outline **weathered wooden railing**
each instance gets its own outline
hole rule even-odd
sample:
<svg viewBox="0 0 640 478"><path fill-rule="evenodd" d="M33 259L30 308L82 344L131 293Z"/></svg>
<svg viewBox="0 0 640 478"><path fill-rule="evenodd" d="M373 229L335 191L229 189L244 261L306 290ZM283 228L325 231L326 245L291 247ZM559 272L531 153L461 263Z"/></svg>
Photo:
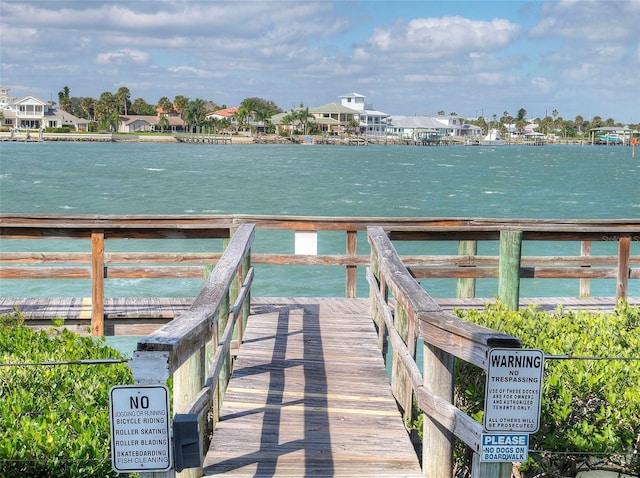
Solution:
<svg viewBox="0 0 640 478"><path fill-rule="evenodd" d="M198 417L202 459L208 447L208 439L218 418L218 414L231 372L234 345L241 343L249 311L250 289L253 278L253 269L250 265L250 256L255 230L253 225L245 224L238 227L191 308L140 341L130 363L136 385L164 385L173 376L173 414L194 415ZM201 476L201 470L190 468L181 476L186 476L193 472L197 476ZM171 471L160 476L173 476Z"/></svg>
<svg viewBox="0 0 640 478"><path fill-rule="evenodd" d="M104 244L113 239L228 238L231 229L245 223L255 224L257 230L283 230L313 234L324 231L344 232L346 239L345 251L322 255L308 249L298 253L253 252L252 263L256 265L335 266L346 268L346 297L356 297L358 269L367 265L369 251L358 245L358 235L371 225L384 226L393 240L451 242L459 244L457 254L434 254L422 247L417 255L403 254L403 261L417 278L452 278L458 280L458 291L450 294L462 297L474 297L476 279L500 278L502 284L507 284L511 295L502 297L508 303L517 302L520 278L576 279L580 281L579 297L590 296L590 279L608 279L615 283L610 295L626 299L630 279L640 279L640 253L632 254L632 243L640 243L640 219L588 220L541 220L511 219L348 217L255 216L237 215L213 216L89 216L0 214L0 239L30 239L69 238L91 240L91 253L59 252L16 252L0 251L0 279L27 279L46 278L91 279L92 313L92 332L100 336L103 332L105 280L116 278L169 278L202 277L204 265L218 261L221 252L108 252ZM522 255L522 241L572 241L577 243L574 255ZM501 240L506 248L491 255L477 255L478 243ZM591 255L591 247L594 242L617 242L617 254ZM504 295L501 289L490 296Z"/></svg>
<svg viewBox="0 0 640 478"><path fill-rule="evenodd" d="M414 396L419 409L425 414L422 455L424 476L436 478L450 476L453 468L453 436L459 437L474 453L473 477L510 477L510 469L500 464L479 464L483 426L453 405L454 389L454 358L457 357L485 370L488 366L488 354L491 347L520 348L522 344L518 338L464 321L442 310L410 274L383 228L373 227L367 232L371 250L371 263L367 276L370 285L371 310L379 335L379 345L385 356L387 339L392 348L391 385L396 399L402 408L406 420L412 418ZM423 342L423 375L416 362L416 350L420 338Z"/></svg>
<svg viewBox="0 0 640 478"><path fill-rule="evenodd" d="M580 297L590 296L590 279L611 279L615 281L615 295L618 300L627 298L630 279L640 279L640 256L631 256L631 243L640 241L640 220L584 221L508 220L493 224L479 224L473 227L428 228L422 227L402 227L389 230L390 238L394 240L413 241L441 241L445 236L450 240L459 240L459 256L419 257L403 258L416 278L431 278L454 277L462 280L458 283L458 296L475 297L475 278L490 278L499 279L498 296L513 309L517 309L521 278L580 279ZM522 256L524 241L564 242L571 241L580 242L581 256ZM617 243L617 255L599 256L591 255L592 242ZM476 256L479 241L499 241L499 256Z"/></svg>
<svg viewBox="0 0 640 478"><path fill-rule="evenodd" d="M203 264L213 264L220 257L220 253L181 253L143 252L111 253L105 250L106 240L131 239L229 239L232 226L228 221L218 219L211 221L198 217L167 217L117 216L104 217L94 216L28 216L0 215L0 239L82 239L91 241L91 253L65 252L0 252L0 279L90 279L92 304L91 330L93 335L104 335L104 313L105 279L110 279L203 277Z"/></svg>

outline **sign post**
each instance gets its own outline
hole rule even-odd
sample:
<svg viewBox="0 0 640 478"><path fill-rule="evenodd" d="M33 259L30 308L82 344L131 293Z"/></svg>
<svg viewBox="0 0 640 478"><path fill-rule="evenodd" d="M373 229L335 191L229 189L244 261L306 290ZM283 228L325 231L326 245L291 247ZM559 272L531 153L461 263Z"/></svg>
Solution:
<svg viewBox="0 0 640 478"><path fill-rule="evenodd" d="M543 373L544 353L540 350L532 349L491 349L489 356L489 366L487 372L484 419L484 427L487 432L494 432L537 433L539 426Z"/></svg>
<svg viewBox="0 0 640 478"><path fill-rule="evenodd" d="M137 471L154 472L162 472L169 471L172 467L172 452L170 430L169 399L169 392L166 386L161 385L145 386L123 386L112 386L110 394L111 443L112 465L114 471L121 473Z"/></svg>

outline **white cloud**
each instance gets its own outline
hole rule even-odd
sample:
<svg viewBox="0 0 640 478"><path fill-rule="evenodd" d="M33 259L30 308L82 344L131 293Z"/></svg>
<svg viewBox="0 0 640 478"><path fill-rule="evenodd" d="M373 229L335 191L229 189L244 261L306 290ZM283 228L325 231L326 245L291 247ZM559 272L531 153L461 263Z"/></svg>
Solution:
<svg viewBox="0 0 640 478"><path fill-rule="evenodd" d="M179 74L185 76L200 78L210 78L219 77L221 78L225 76L222 74L217 75L210 71L204 69L187 66L180 66L176 67L172 67L168 68L168 71Z"/></svg>
<svg viewBox="0 0 640 478"><path fill-rule="evenodd" d="M383 53L389 52L395 55L430 58L444 58L452 56L467 56L476 52L488 51L493 52L504 48L519 38L522 34L521 27L503 19L495 19L489 22L485 21L475 21L462 17L456 16L439 18L417 18L405 23L397 23L390 27L376 29L369 39L367 44L373 49Z"/></svg>
<svg viewBox="0 0 640 478"><path fill-rule="evenodd" d="M1 82L12 88L32 84L33 94L42 96L69 84L74 95L98 97L100 92L128 85L134 96L153 99L181 94L234 105L249 96L265 97L288 108L292 103L321 104L336 100L343 91L359 91L377 108L394 114L413 113L416 107L473 114L482 109L516 110L531 103L551 102L559 94L567 104L634 111L633 83L640 77L640 50L637 27L640 17L640 0L596 0L533 2L515 9L510 1L488 14L480 2L375 2L247 0L242 2L181 0L152 2L111 0L91 2L0 0L0 28ZM598 104L600 85L614 83L624 86L617 104Z"/></svg>
<svg viewBox="0 0 640 478"><path fill-rule="evenodd" d="M97 54L95 61L99 64L121 64L131 62L140 64L147 63L149 60L150 55L144 51L128 49L119 50Z"/></svg>

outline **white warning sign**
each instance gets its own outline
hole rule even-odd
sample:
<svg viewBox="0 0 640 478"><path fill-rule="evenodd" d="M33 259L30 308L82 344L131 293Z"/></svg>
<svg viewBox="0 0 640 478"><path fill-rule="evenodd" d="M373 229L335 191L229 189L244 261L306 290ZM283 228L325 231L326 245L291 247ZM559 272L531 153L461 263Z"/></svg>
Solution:
<svg viewBox="0 0 640 478"><path fill-rule="evenodd" d="M167 387L159 385L155 386L133 386L123 385L111 387L110 394L111 447L113 469L119 473L137 471L167 471L171 469L172 465L169 406L169 393Z"/></svg>
<svg viewBox="0 0 640 478"><path fill-rule="evenodd" d="M531 349L491 349L489 356L489 366L487 372L484 419L484 427L486 431L534 433L538 431L543 377L544 354L541 350Z"/></svg>

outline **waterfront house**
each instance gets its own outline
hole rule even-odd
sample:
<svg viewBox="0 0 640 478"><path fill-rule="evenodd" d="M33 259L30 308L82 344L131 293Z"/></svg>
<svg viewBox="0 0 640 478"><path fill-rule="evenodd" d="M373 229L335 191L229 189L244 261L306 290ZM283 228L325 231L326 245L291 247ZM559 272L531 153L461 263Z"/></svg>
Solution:
<svg viewBox="0 0 640 478"><path fill-rule="evenodd" d="M239 119L238 115L239 107L230 107L211 112L206 114L205 118L208 120L226 120L228 124L238 130L243 126L248 127L258 132L266 132L266 126L264 122L256 120L256 115L254 111L249 112L245 117ZM242 126L240 123L242 120Z"/></svg>
<svg viewBox="0 0 640 478"><path fill-rule="evenodd" d="M433 117L427 116L390 116L386 127L387 135L401 140L420 141L435 141L443 137L453 135L454 128L446 125Z"/></svg>
<svg viewBox="0 0 640 478"><path fill-rule="evenodd" d="M149 132L163 130L160 125L161 118L164 116L167 120L167 124L164 129L166 131L173 132L173 133L185 131L185 123L179 116L175 115L159 114L158 116L148 115L135 115L119 116L118 133Z"/></svg>
<svg viewBox="0 0 640 478"><path fill-rule="evenodd" d="M74 128L76 131L83 130L87 130L89 121L85 119L79 118L63 110L53 107L50 103L31 95L26 96L18 99L9 94L10 88L6 87L0 87L0 110L2 113L2 127L8 128L27 129L59 128L67 126Z"/></svg>
<svg viewBox="0 0 640 478"><path fill-rule="evenodd" d="M77 117L63 110L55 108L49 108L44 117L44 128L55 128L70 127L78 131L88 131L89 120Z"/></svg>
<svg viewBox="0 0 640 478"><path fill-rule="evenodd" d="M13 96L9 93L10 88L4 86L0 86L0 110L10 110L12 105L17 98Z"/></svg>
<svg viewBox="0 0 640 478"><path fill-rule="evenodd" d="M317 107L309 108L309 113L314 119L313 121L317 124L319 131L324 133L335 134L343 133L349 131L352 126L355 122L359 123L359 111L349 107L333 102Z"/></svg>
<svg viewBox="0 0 640 478"><path fill-rule="evenodd" d="M358 117L360 125L360 132L365 135L372 136L386 136L387 123L387 119L390 115L386 113L373 109L372 105L366 104L365 100L365 96L354 92L340 96L342 106L352 109L358 112Z"/></svg>
<svg viewBox="0 0 640 478"><path fill-rule="evenodd" d="M12 109L15 114L15 123L13 127L29 129L39 129L44 126L44 117L49 108L49 104L46 102L34 96L28 95L13 102Z"/></svg>
<svg viewBox="0 0 640 478"><path fill-rule="evenodd" d="M237 125L237 121L236 114L238 111L238 107L230 107L228 108L220 109L207 114L204 118L209 119L228 120L232 124Z"/></svg>

